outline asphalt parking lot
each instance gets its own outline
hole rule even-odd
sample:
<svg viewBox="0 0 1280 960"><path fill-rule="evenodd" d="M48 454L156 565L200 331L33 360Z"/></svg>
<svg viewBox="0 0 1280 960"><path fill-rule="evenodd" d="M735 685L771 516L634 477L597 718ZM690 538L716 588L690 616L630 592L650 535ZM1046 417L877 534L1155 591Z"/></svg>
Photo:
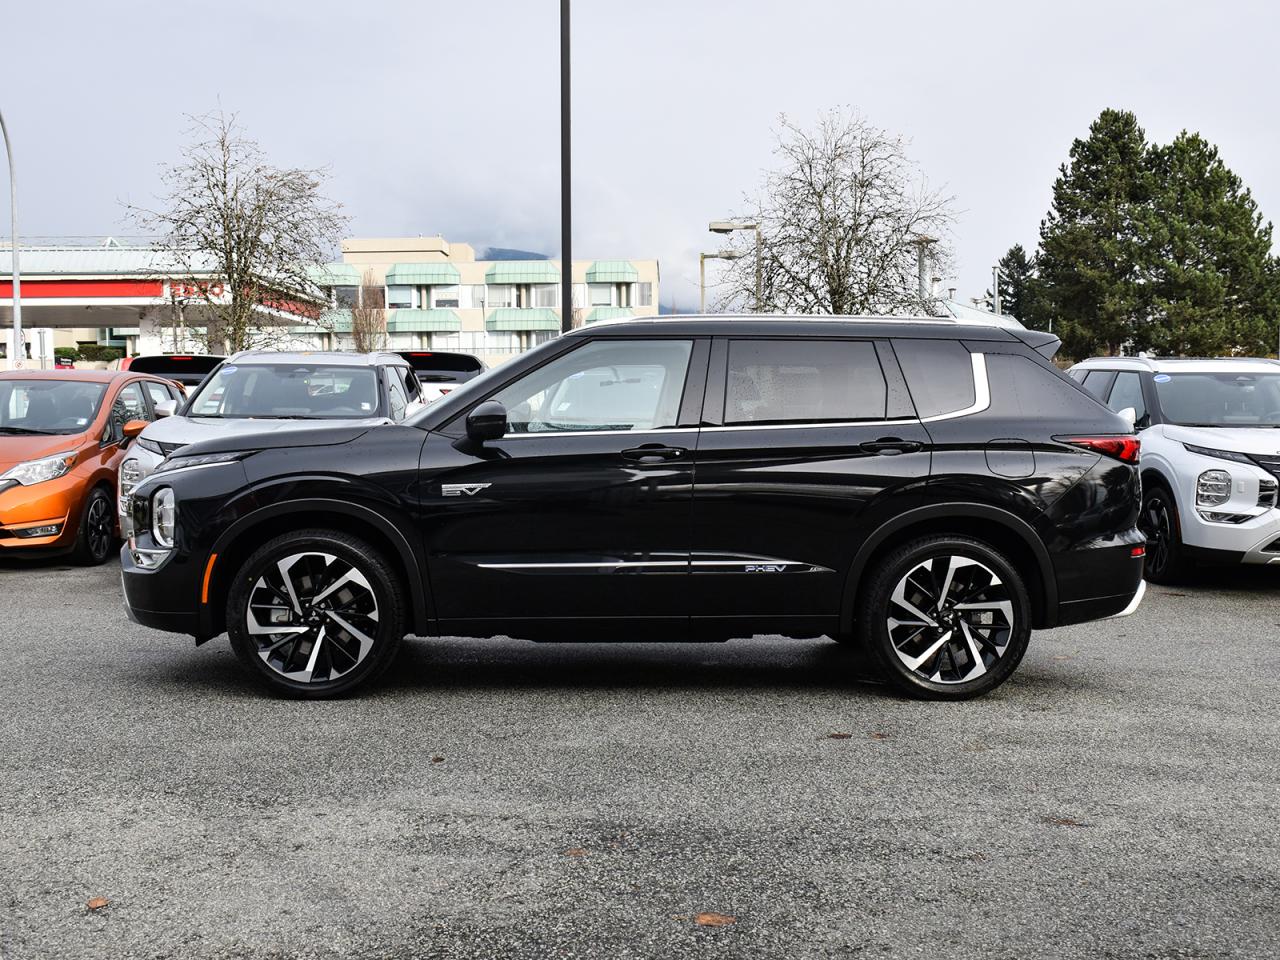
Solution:
<svg viewBox="0 0 1280 960"><path fill-rule="evenodd" d="M1194 588L1154 589L1132 619L1038 634L1018 675L991 698L953 706L902 701L866 680L837 644L762 638L719 645L543 646L511 641L411 641L391 681L347 702L297 703L269 698L248 682L223 638L203 647L126 623L119 608L117 567L1 565L0 958L647 957L1252 958L1275 955L1280 893L1280 571L1230 571ZM698 914L721 914L720 926L699 925Z"/></svg>

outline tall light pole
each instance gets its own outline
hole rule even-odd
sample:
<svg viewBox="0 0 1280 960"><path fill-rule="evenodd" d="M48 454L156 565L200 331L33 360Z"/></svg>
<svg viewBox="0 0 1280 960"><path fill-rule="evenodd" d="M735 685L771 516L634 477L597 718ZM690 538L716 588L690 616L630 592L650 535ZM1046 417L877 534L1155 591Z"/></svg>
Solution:
<svg viewBox="0 0 1280 960"><path fill-rule="evenodd" d="M1001 271L998 265L992 268L993 286L993 296L992 300L993 306L993 312L997 315L1001 315L1002 311L1001 306L1001 298L999 285L1001 277Z"/></svg>
<svg viewBox="0 0 1280 960"><path fill-rule="evenodd" d="M699 253L700 286L700 313L706 314L706 297L705 264L708 259L735 260L739 259L744 255L737 251L726 250L713 253Z"/></svg>
<svg viewBox="0 0 1280 960"><path fill-rule="evenodd" d="M560 66L561 154L561 209L562 259L561 322L562 332L568 332L573 326L572 275L571 158L570 0L560 0Z"/></svg>
<svg viewBox="0 0 1280 960"><path fill-rule="evenodd" d="M11 255L14 349L17 355L13 363L15 370L24 367L25 353L22 330L21 307L21 276L18 234L17 195L13 155L9 136L2 112L0 112L0 132L3 136L9 169L11 212L11 236L12 240Z"/></svg>
<svg viewBox="0 0 1280 960"><path fill-rule="evenodd" d="M728 220L717 220L709 223L708 228L711 232L726 235L734 231L743 230L754 230L755 234L755 313L761 313L763 308L762 299L762 237L761 226L758 221Z"/></svg>

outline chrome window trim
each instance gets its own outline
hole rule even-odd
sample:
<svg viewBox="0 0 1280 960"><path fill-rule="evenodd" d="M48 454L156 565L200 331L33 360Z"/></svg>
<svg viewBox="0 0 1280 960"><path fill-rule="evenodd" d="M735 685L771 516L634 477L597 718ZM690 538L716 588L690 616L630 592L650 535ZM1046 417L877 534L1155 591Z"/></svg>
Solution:
<svg viewBox="0 0 1280 960"><path fill-rule="evenodd" d="M641 430L561 431L529 432L521 432L504 434L501 440L514 439L571 437L576 436L601 436L620 435L629 436L651 434L663 434L677 432L696 432L699 427L670 427L668 428L649 428Z"/></svg>

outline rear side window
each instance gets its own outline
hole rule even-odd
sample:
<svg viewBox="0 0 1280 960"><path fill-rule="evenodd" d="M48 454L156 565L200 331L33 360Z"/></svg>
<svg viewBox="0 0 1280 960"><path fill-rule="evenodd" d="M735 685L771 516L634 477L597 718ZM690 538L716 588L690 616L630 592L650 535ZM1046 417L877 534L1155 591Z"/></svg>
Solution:
<svg viewBox="0 0 1280 960"><path fill-rule="evenodd" d="M976 398L972 356L962 343L952 340L908 340L900 339L893 342L894 349L911 393L919 417L926 418L955 413L973 406Z"/></svg>
<svg viewBox="0 0 1280 960"><path fill-rule="evenodd" d="M1100 400L1105 396L1112 379L1115 375L1113 371L1093 370L1086 373L1080 384L1092 395Z"/></svg>
<svg viewBox="0 0 1280 960"><path fill-rule="evenodd" d="M729 425L764 423L833 422L885 419L888 388L872 341L787 340L733 340L729 344L725 401L724 423Z"/></svg>
<svg viewBox="0 0 1280 960"><path fill-rule="evenodd" d="M996 414L1021 419L1068 420L1082 417L1081 423L1093 422L1100 412L1098 403L1063 376L1033 360L1021 355L988 353L985 357L993 401L993 409Z"/></svg>

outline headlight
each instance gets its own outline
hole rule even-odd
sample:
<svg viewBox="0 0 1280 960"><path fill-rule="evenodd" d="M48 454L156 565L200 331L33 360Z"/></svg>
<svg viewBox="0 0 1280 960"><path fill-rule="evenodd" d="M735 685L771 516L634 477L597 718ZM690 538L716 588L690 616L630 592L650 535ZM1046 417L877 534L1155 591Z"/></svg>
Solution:
<svg viewBox="0 0 1280 960"><path fill-rule="evenodd" d="M157 466L155 472L167 471L232 462L242 459L248 454L243 451L188 456L172 455Z"/></svg>
<svg viewBox="0 0 1280 960"><path fill-rule="evenodd" d="M145 476L140 463L132 458L122 462L119 473L119 492L121 497L127 496Z"/></svg>
<svg viewBox="0 0 1280 960"><path fill-rule="evenodd" d="M143 437L139 437L136 442L141 448L150 452L163 456L166 454L165 448L159 443Z"/></svg>
<svg viewBox="0 0 1280 960"><path fill-rule="evenodd" d="M1201 473L1197 480L1196 491L1196 506L1210 507L1219 506L1226 503L1231 497L1232 480L1231 476L1227 471L1214 469Z"/></svg>
<svg viewBox="0 0 1280 960"><path fill-rule="evenodd" d="M176 499L172 488L164 487L156 491L151 500L151 528L153 537L158 545L165 548L172 548L174 544L174 537L176 526Z"/></svg>
<svg viewBox="0 0 1280 960"><path fill-rule="evenodd" d="M1208 457L1248 464L1253 462L1247 455L1237 452L1197 446L1187 443L1183 443L1184 448L1189 452Z"/></svg>
<svg viewBox="0 0 1280 960"><path fill-rule="evenodd" d="M75 452L69 452L19 464L13 467L0 476L0 482L11 480L23 485L29 485L61 477L69 471L75 460Z"/></svg>

